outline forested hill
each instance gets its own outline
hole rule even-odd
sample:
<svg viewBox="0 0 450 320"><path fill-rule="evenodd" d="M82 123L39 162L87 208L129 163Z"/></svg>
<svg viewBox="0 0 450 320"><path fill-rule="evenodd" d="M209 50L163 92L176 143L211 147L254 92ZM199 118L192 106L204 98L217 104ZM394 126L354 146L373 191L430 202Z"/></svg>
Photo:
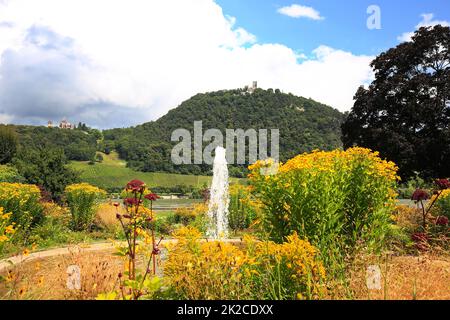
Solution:
<svg viewBox="0 0 450 320"><path fill-rule="evenodd" d="M174 130L180 128L188 129L193 137L193 129L194 121L203 120L203 131L212 128L220 129L225 136L225 129L280 129L280 156L282 161L287 159L299 153L310 151L318 148L327 150L341 147L340 128L344 115L337 110L313 100L282 93L278 90L266 90L258 89L251 94L242 89L236 89L195 95L156 121L146 123L132 128L104 130L104 149L116 149L119 153L120 157L128 161L129 166L142 171L161 171L187 173L208 173L211 168L205 165L176 166L172 164L170 157L172 145L176 144L170 142L171 135ZM231 169L231 173L238 176L245 171L236 167ZM204 146L210 143L206 142Z"/></svg>
<svg viewBox="0 0 450 320"><path fill-rule="evenodd" d="M44 126L16 125L7 125L10 127L16 132L20 147L26 151L35 148L56 148L64 150L65 155L68 160L88 161L94 159L97 148L97 141L101 139L101 132L95 129L86 128L85 130L80 129L70 130L72 129L48 128Z"/></svg>

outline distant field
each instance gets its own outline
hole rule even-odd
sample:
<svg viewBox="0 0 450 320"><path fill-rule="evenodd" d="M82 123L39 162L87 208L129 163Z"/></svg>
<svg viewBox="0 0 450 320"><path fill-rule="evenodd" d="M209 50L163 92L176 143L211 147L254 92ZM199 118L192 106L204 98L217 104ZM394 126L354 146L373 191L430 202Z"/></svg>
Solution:
<svg viewBox="0 0 450 320"><path fill-rule="evenodd" d="M182 185L201 186L205 183L210 184L212 177L204 176L187 175L164 173L159 173L139 172L126 167L126 163L118 158L116 153L112 153L108 155L102 153L103 158L103 162L90 165L86 162L74 161L69 164L74 169L81 172L81 177L83 181L100 187L105 189L125 186L126 183L133 179L138 179L144 181L148 186L153 187L159 186L164 187L168 187L178 185ZM236 178L231 180L237 181Z"/></svg>

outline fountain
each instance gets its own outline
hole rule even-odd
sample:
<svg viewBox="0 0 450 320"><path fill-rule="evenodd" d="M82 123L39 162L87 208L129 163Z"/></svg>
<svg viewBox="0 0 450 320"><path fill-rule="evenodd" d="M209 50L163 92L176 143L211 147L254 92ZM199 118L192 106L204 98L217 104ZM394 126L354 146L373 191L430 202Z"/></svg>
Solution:
<svg viewBox="0 0 450 320"><path fill-rule="evenodd" d="M215 240L227 238L228 234L228 209L229 203L228 180L228 171L226 157L226 150L220 146L215 149L215 156L213 164L213 177L210 192L210 199L208 211L209 224L207 232L207 237Z"/></svg>

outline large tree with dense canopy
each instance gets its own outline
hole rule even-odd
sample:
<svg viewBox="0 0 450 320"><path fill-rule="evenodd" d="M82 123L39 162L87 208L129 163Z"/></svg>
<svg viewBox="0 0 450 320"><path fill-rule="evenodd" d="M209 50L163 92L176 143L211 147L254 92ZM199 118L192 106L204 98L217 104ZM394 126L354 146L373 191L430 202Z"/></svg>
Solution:
<svg viewBox="0 0 450 320"><path fill-rule="evenodd" d="M379 55L371 64L375 74L375 79L368 88L360 87L356 92L354 105L342 127L342 138L345 147L357 145L379 151L382 156L397 163L404 179L418 172L426 178L445 177L450 176L450 28L438 25L433 27L423 27L416 31L410 42L403 43Z"/></svg>

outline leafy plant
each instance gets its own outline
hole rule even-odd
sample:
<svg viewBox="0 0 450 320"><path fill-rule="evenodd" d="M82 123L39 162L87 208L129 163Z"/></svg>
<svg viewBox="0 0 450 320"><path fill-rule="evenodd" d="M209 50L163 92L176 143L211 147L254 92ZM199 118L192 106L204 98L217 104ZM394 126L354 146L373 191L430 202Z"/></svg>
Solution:
<svg viewBox="0 0 450 320"><path fill-rule="evenodd" d="M21 176L17 170L17 169L12 166L8 165L0 165L0 182L19 183L21 183L25 182L25 178Z"/></svg>
<svg viewBox="0 0 450 320"><path fill-rule="evenodd" d="M76 172L67 167L67 160L62 150L61 149L45 148L40 148L36 149L32 148L21 148L14 161L16 167L19 173L25 178L28 183L34 184L42 187L47 191L51 193L53 200L60 201L65 189L67 185L77 182L78 176Z"/></svg>
<svg viewBox="0 0 450 320"><path fill-rule="evenodd" d="M228 220L230 229L234 231L248 229L252 223L256 219L257 215L256 208L254 204L250 194L245 186L235 184L230 186L229 194L230 192L229 213Z"/></svg>
<svg viewBox="0 0 450 320"><path fill-rule="evenodd" d="M90 228L94 220L99 200L103 198L106 194L106 192L98 188L86 183L77 184L69 185L65 190L65 195L72 217L71 224L72 230L86 230Z"/></svg>
<svg viewBox="0 0 450 320"><path fill-rule="evenodd" d="M124 273L125 278L120 277L121 283L121 293L123 298L136 300L144 296L154 289L156 270L156 257L160 252L158 246L162 238L156 243L155 236L153 203L160 197L153 193L145 194L147 190L145 183L139 180L132 180L126 185L126 190L130 196L124 199L124 205L126 210L126 214L121 214L117 211L117 219L119 220L126 238L127 246L119 248L117 254L118 255L126 258L126 269ZM145 264L144 272L140 273L136 266L138 250L143 251L147 248L145 245L149 245L148 259ZM144 237L144 246L137 243L138 237ZM150 202L150 209L143 206L144 199ZM114 204L118 211L119 203ZM150 273L154 278L149 277Z"/></svg>
<svg viewBox="0 0 450 320"><path fill-rule="evenodd" d="M330 270L342 273L344 269L345 256L361 248L369 251L377 251L383 247L391 225L391 213L394 207L396 194L397 168L394 163L380 159L377 152L361 148L352 148L345 151L337 150L329 152L319 151L300 155L290 160L279 168L278 173L274 175L264 175L264 169L274 164L271 160L258 162L251 166L250 180L255 197L262 203L263 217L263 226L270 239L282 243L294 230L301 237L307 239L320 250L323 261Z"/></svg>

